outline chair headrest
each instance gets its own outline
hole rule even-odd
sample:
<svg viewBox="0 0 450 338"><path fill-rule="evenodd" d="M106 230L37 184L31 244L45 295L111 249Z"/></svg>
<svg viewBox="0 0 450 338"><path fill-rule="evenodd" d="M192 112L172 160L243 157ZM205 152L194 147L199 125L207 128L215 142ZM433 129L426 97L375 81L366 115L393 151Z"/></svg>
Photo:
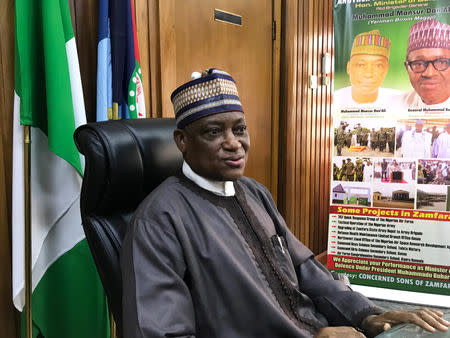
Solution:
<svg viewBox="0 0 450 338"><path fill-rule="evenodd" d="M168 177L178 173L182 164L182 156L173 139L173 131L176 127L175 119L131 119L129 120L119 120L91 123L81 126L75 131L74 138L78 149L86 158L86 165L83 183L81 201L81 212L83 219L87 214L106 215L113 213L133 212L142 200L157 186Z"/></svg>

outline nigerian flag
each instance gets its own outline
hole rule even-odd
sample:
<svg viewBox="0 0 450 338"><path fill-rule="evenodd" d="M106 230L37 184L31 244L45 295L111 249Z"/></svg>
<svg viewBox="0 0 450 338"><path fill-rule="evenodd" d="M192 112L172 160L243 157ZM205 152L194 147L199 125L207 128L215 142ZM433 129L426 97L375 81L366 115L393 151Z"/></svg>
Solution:
<svg viewBox="0 0 450 338"><path fill-rule="evenodd" d="M31 125L31 177L32 235L33 337L58 338L101 338L109 336L109 325L106 299L82 230L79 202L83 161L74 144L73 133L76 127L86 122L85 112L77 53L67 0L15 0L15 94L14 117L13 163L13 301L18 310L23 311L24 301L24 207L23 184L23 125Z"/></svg>

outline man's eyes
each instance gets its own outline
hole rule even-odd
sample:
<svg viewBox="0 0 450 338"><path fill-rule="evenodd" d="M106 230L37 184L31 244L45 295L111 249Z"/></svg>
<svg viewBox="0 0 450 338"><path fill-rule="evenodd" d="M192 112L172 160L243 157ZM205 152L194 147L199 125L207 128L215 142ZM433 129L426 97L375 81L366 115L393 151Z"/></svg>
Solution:
<svg viewBox="0 0 450 338"><path fill-rule="evenodd" d="M412 66L423 66L425 65L425 61L421 60L414 60L416 61L412 61L410 62Z"/></svg>
<svg viewBox="0 0 450 338"><path fill-rule="evenodd" d="M438 66L446 66L450 65L450 59L441 58L443 59L438 59L434 61L437 67Z"/></svg>
<svg viewBox="0 0 450 338"><path fill-rule="evenodd" d="M211 128L209 129L205 131L207 132L205 132L207 135L214 136L220 135L222 131L220 128Z"/></svg>
<svg viewBox="0 0 450 338"><path fill-rule="evenodd" d="M210 128L206 130L205 130L204 134L209 137L216 137L221 135L225 132L224 131L222 128ZM245 134L247 130L247 126L245 125L239 125L241 126L234 127L233 130L232 130L235 135L241 135Z"/></svg>
<svg viewBox="0 0 450 338"><path fill-rule="evenodd" d="M247 130L247 126L245 125L241 125L243 126L239 126L234 129L234 133L237 134L244 134Z"/></svg>

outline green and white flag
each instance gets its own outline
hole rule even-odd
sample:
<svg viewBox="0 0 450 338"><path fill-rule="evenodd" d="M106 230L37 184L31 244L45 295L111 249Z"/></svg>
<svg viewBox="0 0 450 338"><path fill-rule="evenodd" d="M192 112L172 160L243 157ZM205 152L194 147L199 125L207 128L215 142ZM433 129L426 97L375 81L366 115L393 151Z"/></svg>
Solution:
<svg viewBox="0 0 450 338"><path fill-rule="evenodd" d="M73 131L80 125L86 123L86 119L77 52L67 0L15 0L15 90L13 156L13 302L21 312L24 304L24 224L23 125L31 125L31 180L32 232L33 337L58 338L101 338L109 336L109 325L106 299L82 229L79 203L83 166L83 159L76 149L73 139Z"/></svg>

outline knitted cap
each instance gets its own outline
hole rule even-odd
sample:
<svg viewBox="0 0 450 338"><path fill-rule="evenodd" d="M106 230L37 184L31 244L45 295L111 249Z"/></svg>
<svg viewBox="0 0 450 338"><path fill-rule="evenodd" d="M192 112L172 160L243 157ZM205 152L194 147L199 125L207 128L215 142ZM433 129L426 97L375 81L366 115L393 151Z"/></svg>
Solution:
<svg viewBox="0 0 450 338"><path fill-rule="evenodd" d="M356 55L360 55L364 54L385 56L387 58L389 58L389 52L391 44L390 40L386 37L382 36L378 30L372 30L372 31L359 34L355 37L352 48L351 52L351 56Z"/></svg>
<svg viewBox="0 0 450 338"><path fill-rule="evenodd" d="M236 85L232 77L227 73L217 69L211 68L202 73L200 77L186 83L176 89L171 95L171 99L174 109L178 129L184 128L187 125L203 117L224 112L237 111L243 112Z"/></svg>
<svg viewBox="0 0 450 338"><path fill-rule="evenodd" d="M416 23L410 27L407 51L407 54L414 50L425 48L439 48L450 49L450 25L445 24L440 22L435 19L428 19Z"/></svg>

